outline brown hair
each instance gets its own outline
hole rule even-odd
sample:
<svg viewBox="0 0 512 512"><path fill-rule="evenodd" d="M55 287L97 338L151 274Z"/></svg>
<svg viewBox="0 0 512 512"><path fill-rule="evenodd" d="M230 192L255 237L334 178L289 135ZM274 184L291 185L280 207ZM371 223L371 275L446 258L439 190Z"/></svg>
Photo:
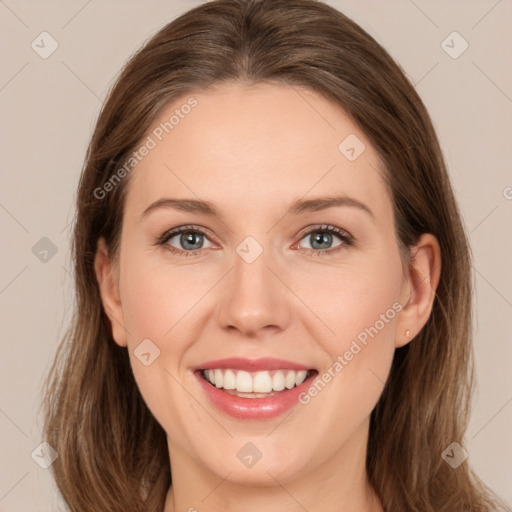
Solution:
<svg viewBox="0 0 512 512"><path fill-rule="evenodd" d="M312 0L216 0L192 9L164 27L131 58L116 81L104 105L89 146L79 186L73 244L77 304L73 322L61 345L46 384L44 437L60 454L52 467L59 490L72 511L162 511L171 479L165 432L150 413L135 383L126 350L112 340L110 324L103 310L93 264L99 238L104 236L111 255L117 254L127 177L100 200L93 192L104 185L137 146L162 108L178 96L227 81L305 86L344 108L364 131L380 155L393 200L396 229L402 247L413 246L422 233L432 233L439 241L443 265L437 294L428 323L411 343L396 351L389 379L371 418L367 458L367 474L386 511L490 511L494 503L491 492L472 474L467 461L454 470L440 456L451 442L464 443L473 373L471 363L471 266L467 240L434 129L424 105L403 72L382 47L360 27L334 8Z"/></svg>

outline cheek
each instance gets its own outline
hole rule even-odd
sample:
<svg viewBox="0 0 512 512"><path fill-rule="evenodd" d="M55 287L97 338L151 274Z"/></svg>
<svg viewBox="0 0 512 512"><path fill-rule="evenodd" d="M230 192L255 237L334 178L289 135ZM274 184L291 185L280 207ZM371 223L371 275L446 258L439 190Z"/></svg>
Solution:
<svg viewBox="0 0 512 512"><path fill-rule="evenodd" d="M399 301L403 277L399 255L386 257L384 250L381 255L374 255L370 257L354 258L355 263L304 268L300 273L295 271L294 290L307 306L311 314L304 313L303 317L311 319L308 323L313 339L316 339L333 358L349 349L351 342L358 338L363 344L370 339L386 340L394 339L394 326L401 307ZM393 247L388 252L393 255Z"/></svg>
<svg viewBox="0 0 512 512"><path fill-rule="evenodd" d="M184 373L184 358L190 348L201 335L199 317L205 314L206 301L200 302L218 279L217 273L210 267L192 264L182 265L172 264L166 261L165 255L159 256L138 250L134 245L130 251L127 244L121 259L121 275L120 288L124 326L128 334L128 347L133 372L140 391L146 403L158 421L171 431L182 432L186 430L183 424L178 426L184 417L168 411L187 411L188 417L197 405L177 382L184 382L187 377ZM152 359L154 351L158 355L149 366L145 366L136 356L145 342ZM150 344L145 340L150 340L157 348Z"/></svg>
<svg viewBox="0 0 512 512"><path fill-rule="evenodd" d="M187 422L197 405L184 390L181 383L183 379L181 363L190 343L186 328L190 317L187 313L200 295L199 290L200 284L195 284L196 288L184 286L188 280L175 270L171 271L165 264L154 268L143 255L139 258L126 259L124 263L125 278L122 287L123 318L128 335L128 347L133 374L144 401L158 422L180 442L185 442L188 436ZM149 353L149 357L140 356ZM191 283L198 282L191 279Z"/></svg>
<svg viewBox="0 0 512 512"><path fill-rule="evenodd" d="M126 329L131 335L132 343L137 343L137 338L144 337L162 341L173 337L180 327L182 322L187 323L190 314L194 315L195 305L205 292L209 279L198 265L179 266L167 264L164 258L157 258L142 254L137 257L125 258L122 277L121 296L123 307L123 315Z"/></svg>
<svg viewBox="0 0 512 512"><path fill-rule="evenodd" d="M155 265L147 254L135 248L130 249L126 246L121 258L120 287L123 321L127 336L127 343L131 364L136 381L145 401L158 419L159 412L168 408L163 406L164 395L161 391L172 389L173 381L171 375L177 376L177 369L187 342L178 336L179 329L175 327L185 315L183 294L175 275L164 265ZM165 400L170 401L168 396Z"/></svg>
<svg viewBox="0 0 512 512"><path fill-rule="evenodd" d="M356 266L327 269L324 274L318 273L306 279L302 293L308 291L308 304L321 320L321 325L315 316L308 324L311 334L327 355L327 362L317 378L317 385L309 390L303 398L304 402L316 402L315 407L325 400L336 405L331 412L333 421L347 421L350 416L355 423L370 413L379 398L389 373L395 349L396 322L402 307L399 301L402 282L402 269L399 256L386 258L383 252L381 258L368 259ZM316 396L321 394L323 398L317 401ZM394 254L391 248L388 254ZM321 408L316 412L321 413Z"/></svg>

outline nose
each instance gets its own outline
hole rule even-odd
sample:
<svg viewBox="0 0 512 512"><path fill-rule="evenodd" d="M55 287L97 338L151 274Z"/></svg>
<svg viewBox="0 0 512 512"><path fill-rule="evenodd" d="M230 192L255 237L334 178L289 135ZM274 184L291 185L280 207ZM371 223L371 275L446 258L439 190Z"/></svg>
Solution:
<svg viewBox="0 0 512 512"><path fill-rule="evenodd" d="M234 267L225 279L218 307L218 322L223 329L235 332L244 337L255 338L261 338L270 334L276 334L287 328L291 317L290 306L290 292L284 284L286 280L275 263L269 250L264 250L255 260L251 262L235 252L234 257Z"/></svg>

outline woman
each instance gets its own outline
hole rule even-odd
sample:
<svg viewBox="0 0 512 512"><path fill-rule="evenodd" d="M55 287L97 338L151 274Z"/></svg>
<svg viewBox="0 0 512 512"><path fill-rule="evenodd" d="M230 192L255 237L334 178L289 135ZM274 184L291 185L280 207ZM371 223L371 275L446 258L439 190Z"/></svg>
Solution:
<svg viewBox="0 0 512 512"><path fill-rule="evenodd" d="M48 383L45 438L60 454L52 467L62 495L72 511L298 510L347 511L481 511L498 509L497 500L470 470L463 447L471 385L471 289L468 245L434 129L419 96L389 55L355 23L327 5L309 0L217 0L191 10L162 29L127 64L110 93L98 120L80 181L74 247L77 306L76 318L61 346Z"/></svg>

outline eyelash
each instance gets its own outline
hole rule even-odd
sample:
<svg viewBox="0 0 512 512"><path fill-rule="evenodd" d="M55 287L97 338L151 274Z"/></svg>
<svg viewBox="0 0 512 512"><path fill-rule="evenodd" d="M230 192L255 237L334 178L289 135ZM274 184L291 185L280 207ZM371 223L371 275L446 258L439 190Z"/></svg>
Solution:
<svg viewBox="0 0 512 512"><path fill-rule="evenodd" d="M347 232L334 226L324 224L315 226L307 231L301 232L299 241L308 235L319 232L332 234L337 236L343 243L334 248L322 250L307 248L302 250L311 255L322 256L331 253L331 254L350 246L354 245L355 239ZM208 234L200 227L191 225L187 225L166 232L156 239L156 245L162 246L167 250L174 254L187 257L200 255L202 249L191 251L186 251L178 249L166 244L170 239L177 235L187 232L196 234L200 234L208 238Z"/></svg>

